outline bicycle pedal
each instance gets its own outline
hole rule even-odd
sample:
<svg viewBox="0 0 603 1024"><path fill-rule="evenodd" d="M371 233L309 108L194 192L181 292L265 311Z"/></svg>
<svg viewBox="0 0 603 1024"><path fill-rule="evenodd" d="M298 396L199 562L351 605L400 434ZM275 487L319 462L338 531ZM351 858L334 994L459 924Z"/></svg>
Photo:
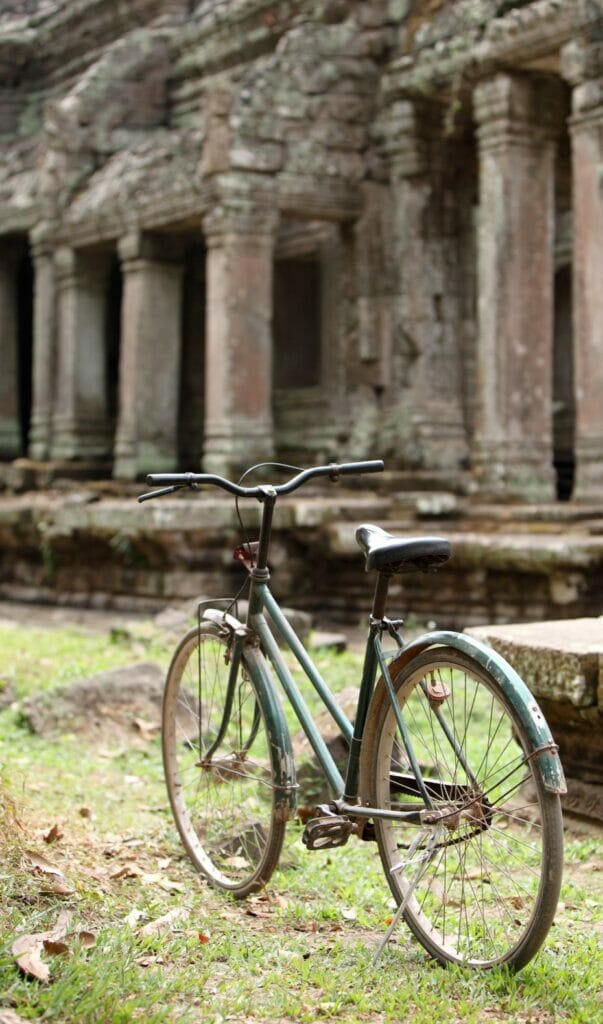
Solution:
<svg viewBox="0 0 603 1024"><path fill-rule="evenodd" d="M302 841L308 850L327 849L340 847L346 844L351 834L356 831L355 823L346 818L331 814L326 816L314 818L307 822L302 837Z"/></svg>

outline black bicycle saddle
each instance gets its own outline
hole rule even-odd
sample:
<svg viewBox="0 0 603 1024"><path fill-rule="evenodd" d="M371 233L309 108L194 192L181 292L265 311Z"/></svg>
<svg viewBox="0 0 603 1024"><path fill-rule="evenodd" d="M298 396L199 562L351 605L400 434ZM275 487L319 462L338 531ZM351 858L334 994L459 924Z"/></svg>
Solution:
<svg viewBox="0 0 603 1024"><path fill-rule="evenodd" d="M433 573L450 558L451 550L449 540L436 536L427 536L410 539L404 539L394 536L376 525L364 524L357 528L355 536L358 544L364 553L366 571L376 570L390 574L418 571Z"/></svg>

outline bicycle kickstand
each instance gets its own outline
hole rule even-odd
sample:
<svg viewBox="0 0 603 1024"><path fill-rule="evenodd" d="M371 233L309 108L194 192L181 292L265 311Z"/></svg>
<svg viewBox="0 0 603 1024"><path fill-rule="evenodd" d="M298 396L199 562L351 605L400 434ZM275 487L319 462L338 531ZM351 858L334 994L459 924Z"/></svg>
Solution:
<svg viewBox="0 0 603 1024"><path fill-rule="evenodd" d="M411 845L407 859L394 866L391 870L393 872L405 869L412 862L414 855L424 838L431 832L430 837L420 858L418 866L410 882L404 897L397 909L393 918L384 936L372 958L370 965L374 966L390 938L405 910L416 887L432 859L434 850L442 829L440 824L434 828L421 830Z"/></svg>

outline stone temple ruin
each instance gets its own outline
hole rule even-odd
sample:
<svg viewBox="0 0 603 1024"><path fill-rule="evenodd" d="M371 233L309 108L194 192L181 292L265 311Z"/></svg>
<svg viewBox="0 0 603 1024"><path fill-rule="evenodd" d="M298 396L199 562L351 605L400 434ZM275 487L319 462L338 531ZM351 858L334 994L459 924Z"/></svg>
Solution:
<svg viewBox="0 0 603 1024"><path fill-rule="evenodd" d="M309 461L380 454L394 467L466 480L477 493L596 501L603 496L603 309L600 268L603 251L603 4L590 0L126 0L5 0L0 15L0 459L81 464L121 479L178 467L228 471L272 455Z"/></svg>

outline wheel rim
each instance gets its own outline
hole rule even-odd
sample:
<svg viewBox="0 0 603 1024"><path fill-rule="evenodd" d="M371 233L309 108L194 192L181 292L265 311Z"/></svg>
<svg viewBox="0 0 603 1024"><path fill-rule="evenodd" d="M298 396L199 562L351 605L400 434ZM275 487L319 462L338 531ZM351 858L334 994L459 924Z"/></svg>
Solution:
<svg viewBox="0 0 603 1024"><path fill-rule="evenodd" d="M468 671L461 658L447 657L439 661L431 655L428 666L418 668L403 681L397 694L416 757L420 764L433 809L424 821L425 835L411 859L407 851L418 830L379 820L377 831L390 885L399 902L408 895L409 881L420 871L422 858L435 829L439 833L429 860L409 900L404 917L416 936L437 959L479 966L524 962L535 952L547 931L556 902L555 881L548 895L544 883L548 873L550 819L546 794L526 755L523 731L487 676L474 667ZM408 772L408 762L397 734L395 717L388 705L378 747L377 805L404 808L424 801L403 791L398 777ZM457 754L446 736L442 722L457 742ZM391 777L397 781L397 792L391 792Z"/></svg>
<svg viewBox="0 0 603 1024"><path fill-rule="evenodd" d="M228 722L224 727L223 714L227 696L230 665L228 644L219 636L208 632L192 635L176 654L169 674L164 705L163 745L166 780L176 823L188 852L199 869L216 885L237 892L250 891L263 873L267 858L273 855L275 824L273 820L274 791L268 737L253 685L242 664L239 669Z"/></svg>

